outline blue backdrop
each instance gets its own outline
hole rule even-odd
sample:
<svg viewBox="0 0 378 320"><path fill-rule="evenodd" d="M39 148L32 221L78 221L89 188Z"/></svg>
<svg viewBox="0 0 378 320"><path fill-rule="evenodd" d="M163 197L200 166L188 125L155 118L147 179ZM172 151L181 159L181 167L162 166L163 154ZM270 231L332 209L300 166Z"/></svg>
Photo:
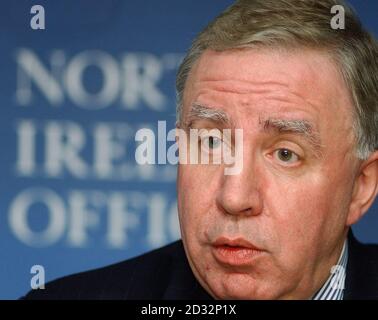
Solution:
<svg viewBox="0 0 378 320"><path fill-rule="evenodd" d="M101 266L131 257L179 238L176 205L175 179L176 167L172 165L140 166L135 163L135 132L142 127L156 128L158 120L168 120L167 131L175 126L175 100L174 83L177 67L196 33L233 1L223 0L179 1L175 0L153 1L86 0L40 1L2 1L0 24L1 47L0 54L0 114L0 155L0 299L15 299L30 290L31 267L38 264L44 267L47 281L67 274ZM378 207L377 203L354 229L358 238L365 242L378 242ZM367 27L378 34L378 4L376 0L351 1ZM44 6L46 22L44 30L33 30L30 25L30 8L36 4Z"/></svg>

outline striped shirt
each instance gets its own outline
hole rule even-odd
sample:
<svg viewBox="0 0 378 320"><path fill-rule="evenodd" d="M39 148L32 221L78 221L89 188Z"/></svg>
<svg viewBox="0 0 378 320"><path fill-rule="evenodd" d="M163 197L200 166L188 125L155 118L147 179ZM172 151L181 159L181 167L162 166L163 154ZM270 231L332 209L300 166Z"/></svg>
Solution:
<svg viewBox="0 0 378 320"><path fill-rule="evenodd" d="M314 296L311 300L343 300L345 285L346 270L348 258L348 245L346 240L343 246L342 252L339 259L337 264L331 268L330 275L328 279L322 287Z"/></svg>

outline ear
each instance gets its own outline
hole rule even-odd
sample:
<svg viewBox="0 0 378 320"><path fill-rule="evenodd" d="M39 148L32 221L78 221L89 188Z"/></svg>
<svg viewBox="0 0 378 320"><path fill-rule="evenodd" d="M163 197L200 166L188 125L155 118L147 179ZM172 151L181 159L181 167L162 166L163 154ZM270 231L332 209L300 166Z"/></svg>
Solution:
<svg viewBox="0 0 378 320"><path fill-rule="evenodd" d="M355 183L353 190L352 199L349 209L349 213L347 219L347 226L351 226L360 220L361 218L367 211L373 203L378 193L378 151L375 151L368 159L363 161L359 167L359 171L356 178Z"/></svg>

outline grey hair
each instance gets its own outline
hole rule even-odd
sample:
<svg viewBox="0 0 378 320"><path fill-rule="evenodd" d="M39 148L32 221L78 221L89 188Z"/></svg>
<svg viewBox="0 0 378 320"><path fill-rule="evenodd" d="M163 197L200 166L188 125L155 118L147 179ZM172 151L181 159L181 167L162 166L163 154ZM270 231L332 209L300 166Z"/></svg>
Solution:
<svg viewBox="0 0 378 320"><path fill-rule="evenodd" d="M378 45L373 36L364 29L354 11L341 0L238 0L215 19L197 36L179 68L176 80L177 104L176 117L179 124L182 119L183 97L186 81L193 66L205 50L209 49L219 51L259 47L311 48L325 51L329 53L335 62L345 82L354 105L354 120L353 127L356 143L356 154L359 159L367 159L372 152L378 149ZM330 23L333 16L330 9L335 5L342 5L345 11L345 29L332 29Z"/></svg>

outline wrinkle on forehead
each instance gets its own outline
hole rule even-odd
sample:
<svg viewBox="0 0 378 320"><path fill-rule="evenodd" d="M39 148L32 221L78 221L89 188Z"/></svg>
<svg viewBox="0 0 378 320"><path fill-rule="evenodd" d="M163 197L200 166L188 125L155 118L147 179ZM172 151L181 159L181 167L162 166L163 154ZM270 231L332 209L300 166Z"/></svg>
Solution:
<svg viewBox="0 0 378 320"><path fill-rule="evenodd" d="M266 93L274 91L280 89L287 89L289 85L276 81L257 81L245 80L219 79L200 79L196 84L197 86L206 85L218 91L223 92L243 94L258 93Z"/></svg>
<svg viewBox="0 0 378 320"><path fill-rule="evenodd" d="M204 52L193 68L188 80L188 86L184 96L184 102L190 95L192 101L186 101L186 105L190 104L200 96L207 96L216 103L206 103L222 108L222 103L217 104L219 93L237 95L237 104L242 106L253 107L256 100L277 107L276 111L288 109L312 112L314 117L318 114L327 119L337 114L339 130L341 125L346 130L350 130L352 124L353 108L349 92L332 58L326 53L309 49L286 51L265 48L261 49L230 50L222 52L208 51Z"/></svg>
<svg viewBox="0 0 378 320"><path fill-rule="evenodd" d="M232 50L219 52L209 50L205 51L193 68L191 75L198 71L199 76L195 82L211 82L218 91L233 91L245 94L249 91L262 92L266 90L277 91L289 91L294 94L298 94L310 100L318 100L322 98L316 93L324 90L326 96L349 96L349 92L346 87L338 69L331 56L326 52L303 48L302 49L282 50L261 48L257 49Z"/></svg>

